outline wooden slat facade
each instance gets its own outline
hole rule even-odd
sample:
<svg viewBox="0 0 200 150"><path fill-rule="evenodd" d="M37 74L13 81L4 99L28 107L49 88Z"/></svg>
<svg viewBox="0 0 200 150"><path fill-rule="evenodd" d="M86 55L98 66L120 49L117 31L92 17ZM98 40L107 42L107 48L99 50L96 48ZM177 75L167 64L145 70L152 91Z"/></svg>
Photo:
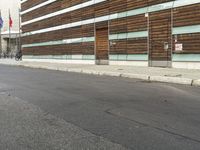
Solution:
<svg viewBox="0 0 200 150"><path fill-rule="evenodd" d="M171 14L171 10L164 10L166 11L162 11L154 13L150 13L149 16L149 40L150 38L149 45L149 50L150 60L155 61L171 61L171 50L170 52L171 47L171 43L172 39L171 40L172 29ZM165 46L167 46L166 48L165 50Z"/></svg>
<svg viewBox="0 0 200 150"><path fill-rule="evenodd" d="M75 27L31 35L25 36L22 39L23 44L41 43L42 42L56 41L64 39L69 39L85 37L95 37L97 30L99 35L99 28L105 28L106 25L108 29L108 35L118 35L126 33L145 31L149 31L148 37L139 37L108 40L108 43L113 43L108 48L108 54L126 54L124 55L133 54L149 54L149 60L162 61L171 61L173 53L184 54L200 54L200 33L192 33L173 35L172 29L174 28L187 26L200 25L200 3L191 5L164 10L149 13L148 16L141 14L125 17L123 17L101 22L82 25ZM84 20L91 19L108 15L125 12L154 5L174 1L172 0L139 0L135 1L131 0L108 0L103 2L96 4L63 14L25 25L23 25L22 29L24 33L71 23L78 22ZM61 45L30 47L23 48L23 53L26 55L54 55L77 54L88 54L95 55L96 41L92 42L85 42ZM90 0L59 0L57 1L22 15L22 22L24 22L64 9L89 1ZM26 10L45 1L46 0L28 0L22 4L22 11ZM183 51L175 51L175 43L179 43L183 44ZM168 43L168 51L164 49L164 43Z"/></svg>
<svg viewBox="0 0 200 150"><path fill-rule="evenodd" d="M173 20L173 25L174 27L189 26L196 25L200 25L200 4L197 4L193 5L177 8L173 10L174 19ZM188 34L185 34L173 36L173 45L174 47L175 43L182 43L183 45L183 51L179 52L175 51L175 49L173 46L173 53L181 54L199 54L200 52L200 33L192 33ZM178 41L175 41L176 40Z"/></svg>

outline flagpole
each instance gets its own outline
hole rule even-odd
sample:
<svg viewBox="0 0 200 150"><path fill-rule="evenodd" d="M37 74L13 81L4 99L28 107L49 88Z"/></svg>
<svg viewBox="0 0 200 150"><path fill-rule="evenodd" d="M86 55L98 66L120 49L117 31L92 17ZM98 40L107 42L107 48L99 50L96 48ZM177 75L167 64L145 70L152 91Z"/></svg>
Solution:
<svg viewBox="0 0 200 150"><path fill-rule="evenodd" d="M11 33L10 28L11 30L10 23L10 16L11 18L10 13L10 8L9 10L9 41L8 54L11 50Z"/></svg>
<svg viewBox="0 0 200 150"><path fill-rule="evenodd" d="M19 7L19 49L18 51L21 55L21 14L20 16L21 9Z"/></svg>
<svg viewBox="0 0 200 150"><path fill-rule="evenodd" d="M2 34L1 29L0 27L0 57L1 59L2 49L2 37L1 32ZM0 18L1 16L1 9L0 11Z"/></svg>

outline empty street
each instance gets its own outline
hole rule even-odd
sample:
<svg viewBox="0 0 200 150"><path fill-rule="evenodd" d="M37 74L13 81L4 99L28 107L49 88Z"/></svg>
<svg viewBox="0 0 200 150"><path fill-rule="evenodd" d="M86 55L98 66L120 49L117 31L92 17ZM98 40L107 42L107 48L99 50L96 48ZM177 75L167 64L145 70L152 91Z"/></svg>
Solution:
<svg viewBox="0 0 200 150"><path fill-rule="evenodd" d="M99 150L103 149L108 150L126 149L137 150L198 150L200 146L200 88L182 85L148 82L140 80L115 77L88 75L38 69L33 69L21 67L15 67L0 65L0 127L0 149L55 149L92 150L96 149Z"/></svg>

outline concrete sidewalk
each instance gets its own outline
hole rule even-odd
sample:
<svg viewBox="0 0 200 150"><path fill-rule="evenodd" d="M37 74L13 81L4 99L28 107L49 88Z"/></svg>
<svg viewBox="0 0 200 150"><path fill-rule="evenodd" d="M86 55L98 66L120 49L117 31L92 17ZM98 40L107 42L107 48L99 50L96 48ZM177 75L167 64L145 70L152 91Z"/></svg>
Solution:
<svg viewBox="0 0 200 150"><path fill-rule="evenodd" d="M147 67L125 66L110 66L112 65L105 66L76 64L56 63L39 62L31 61L24 61L18 62L14 60L8 59L0 59L0 64L8 65L21 66L29 67L33 68L37 68L53 70L82 73L89 74L100 75L104 75L120 77L124 77L131 78L140 79L148 81L153 81L170 83L185 84L185 85L200 86L200 70L179 69L171 68L161 68Z"/></svg>

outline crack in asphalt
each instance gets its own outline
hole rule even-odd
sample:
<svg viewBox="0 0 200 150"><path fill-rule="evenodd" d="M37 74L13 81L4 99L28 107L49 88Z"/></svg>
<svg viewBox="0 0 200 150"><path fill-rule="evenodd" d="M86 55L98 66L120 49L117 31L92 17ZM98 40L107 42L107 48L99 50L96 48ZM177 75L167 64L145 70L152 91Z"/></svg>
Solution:
<svg viewBox="0 0 200 150"><path fill-rule="evenodd" d="M178 136L183 138L186 139L199 143L200 143L200 140L195 139L185 135L173 132L165 129L150 125L146 123L141 122L136 120L130 119L126 117L118 115L115 114L110 111L114 110L115 109L108 109L104 111L106 113L113 116L123 118L130 121L140 124L144 126L148 127L161 131L168 133L172 135Z"/></svg>
<svg viewBox="0 0 200 150"><path fill-rule="evenodd" d="M11 94L9 92L15 91L15 89L3 89L5 90L0 90L0 93L4 93Z"/></svg>
<svg viewBox="0 0 200 150"><path fill-rule="evenodd" d="M101 134L97 134L92 132L91 131L81 127L71 122L57 116L50 113L51 112L44 112L46 111L42 112L45 113L42 115L47 116L51 116L56 118L52 118L55 120L49 120L47 119L43 121L47 121L48 124L52 126L52 122L53 122L58 119L61 120L62 120L71 125L75 127L77 127L84 131L88 132L89 133L94 135L87 136L89 135L85 135L82 137L74 138L73 141L73 143L76 143L77 141L81 141L85 139L86 138L93 138L98 137L98 139L104 138L103 139L114 144L116 144L128 150L136 150L132 148L130 148L128 147L123 145L123 144L117 142L102 136ZM19 100L21 100L27 103L28 105L29 103L20 98L10 94L8 95L7 91L12 91L10 90L5 90L3 91L0 91L0 95L3 95L4 94L10 97L17 98ZM31 105L35 106L41 110L42 111L44 110L40 107L36 105L30 103ZM20 137L15 140L20 140L21 137ZM7 92L3 92L5 91L6 91Z"/></svg>

